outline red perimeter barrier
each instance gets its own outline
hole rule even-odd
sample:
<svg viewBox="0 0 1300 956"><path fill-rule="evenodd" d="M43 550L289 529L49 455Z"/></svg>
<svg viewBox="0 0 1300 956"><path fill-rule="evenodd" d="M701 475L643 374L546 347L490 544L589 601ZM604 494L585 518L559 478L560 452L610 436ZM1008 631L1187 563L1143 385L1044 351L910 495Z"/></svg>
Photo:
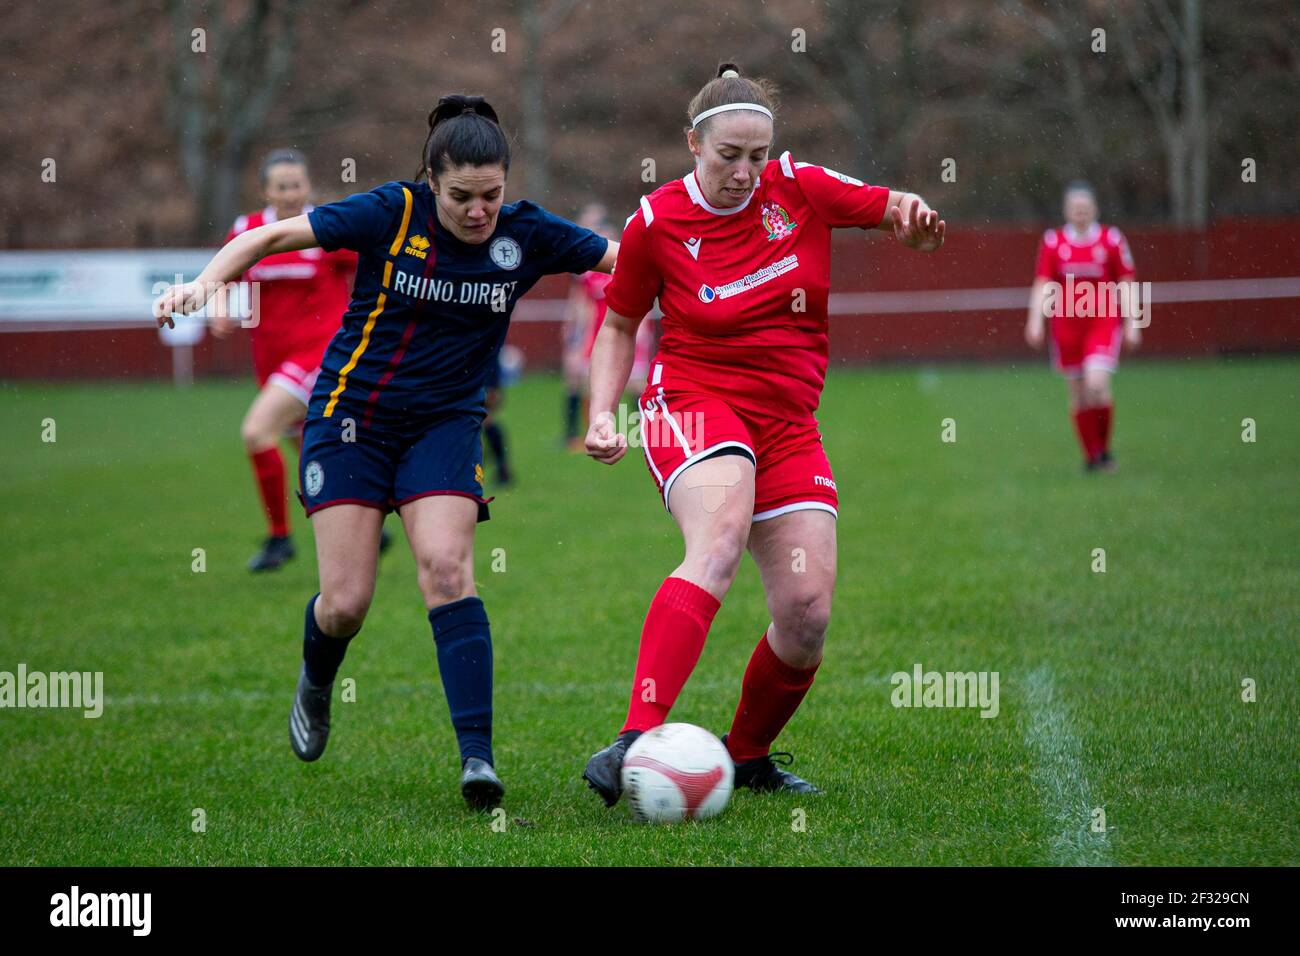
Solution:
<svg viewBox="0 0 1300 956"><path fill-rule="evenodd" d="M1032 359L1021 337L1039 230L949 222L948 240L940 253L922 254L898 247L884 233L837 232L832 282L831 353L835 363ZM1300 220L1222 221L1201 232L1168 228L1126 229L1141 280L1155 283L1151 325L1145 332L1141 354L1158 357L1300 351L1300 275L1294 243ZM169 377L173 359L150 324L137 328L0 332L0 379L50 379ZM517 312L508 340L524 350L529 369L559 367L559 304L567 289L566 277L548 277L533 290ZM208 337L193 351L196 376L245 376L252 372L247 340L239 335L220 341Z"/></svg>

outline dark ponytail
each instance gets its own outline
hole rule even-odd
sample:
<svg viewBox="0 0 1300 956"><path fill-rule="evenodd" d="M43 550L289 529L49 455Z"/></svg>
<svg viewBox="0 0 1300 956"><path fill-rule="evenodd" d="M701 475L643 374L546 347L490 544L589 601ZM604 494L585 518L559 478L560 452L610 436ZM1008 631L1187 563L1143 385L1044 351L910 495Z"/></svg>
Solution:
<svg viewBox="0 0 1300 956"><path fill-rule="evenodd" d="M259 169L259 177L262 187L266 186L270 170L275 166L283 164L302 166L305 171L308 165L303 154L296 150L289 148L274 149L266 155Z"/></svg>
<svg viewBox="0 0 1300 956"><path fill-rule="evenodd" d="M429 175L435 178L450 166L480 166L501 165L508 174L510 159L510 147L495 110L483 97L460 94L453 94L441 98L428 117L429 133L423 148L421 166L415 177L418 181Z"/></svg>

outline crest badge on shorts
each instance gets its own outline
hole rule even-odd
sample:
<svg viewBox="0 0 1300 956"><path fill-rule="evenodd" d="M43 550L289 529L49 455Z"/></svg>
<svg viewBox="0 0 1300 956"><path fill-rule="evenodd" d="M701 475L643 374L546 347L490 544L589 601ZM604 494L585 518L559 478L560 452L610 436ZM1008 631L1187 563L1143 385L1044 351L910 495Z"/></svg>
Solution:
<svg viewBox="0 0 1300 956"><path fill-rule="evenodd" d="M514 270L522 263L522 252L518 243L512 238L504 236L493 239L489 246L489 255L493 262L499 267L506 270Z"/></svg>
<svg viewBox="0 0 1300 956"><path fill-rule="evenodd" d="M320 493L323 487L324 473L323 468L318 461L313 460L306 465L304 479L305 489L308 496L315 497Z"/></svg>

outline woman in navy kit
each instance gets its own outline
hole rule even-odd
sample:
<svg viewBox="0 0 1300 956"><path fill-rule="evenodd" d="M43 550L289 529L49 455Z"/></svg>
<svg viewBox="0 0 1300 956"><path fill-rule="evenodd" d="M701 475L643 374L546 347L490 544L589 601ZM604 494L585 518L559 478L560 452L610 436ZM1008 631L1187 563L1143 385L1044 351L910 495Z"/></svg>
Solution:
<svg viewBox="0 0 1300 956"><path fill-rule="evenodd" d="M491 756L492 652L488 618L473 585L474 525L490 516L483 492L481 441L485 378L503 343L515 303L545 274L613 269L618 245L526 201L502 205L510 148L493 109L480 97L444 96L432 114L417 181L391 182L300 216L246 232L224 247L194 282L168 289L153 306L158 321L199 308L213 286L233 279L266 254L315 246L358 251L359 265L351 305L326 353L307 413L300 465L303 503L315 529L321 591L307 603L302 668L290 717L290 745L301 760L317 760L327 743L333 682L351 639L359 632L373 596L380 531L386 511L398 510L413 551L461 758L461 793L475 809L496 806L504 792Z"/></svg>

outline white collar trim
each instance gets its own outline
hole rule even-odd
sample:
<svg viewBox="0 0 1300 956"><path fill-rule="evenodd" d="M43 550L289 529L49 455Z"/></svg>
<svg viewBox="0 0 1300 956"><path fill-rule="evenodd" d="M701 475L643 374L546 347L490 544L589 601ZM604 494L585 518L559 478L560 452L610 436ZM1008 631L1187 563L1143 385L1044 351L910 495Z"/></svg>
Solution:
<svg viewBox="0 0 1300 956"><path fill-rule="evenodd" d="M1081 234L1076 232L1072 224L1068 223L1065 224L1063 231L1068 241L1073 245L1088 245L1094 243L1100 235L1101 231L1100 222L1094 221L1087 231Z"/></svg>
<svg viewBox="0 0 1300 956"><path fill-rule="evenodd" d="M263 224L270 224L278 221L277 213L274 206L269 205L263 209ZM314 207L311 203L307 203L300 214L304 215L313 211Z"/></svg>
<svg viewBox="0 0 1300 956"><path fill-rule="evenodd" d="M707 202L698 183L694 169L683 178L683 182L692 201L714 215L733 215L746 209L761 183L761 177L756 177L754 189L746 198L745 202L736 207L728 208L716 207Z"/></svg>

